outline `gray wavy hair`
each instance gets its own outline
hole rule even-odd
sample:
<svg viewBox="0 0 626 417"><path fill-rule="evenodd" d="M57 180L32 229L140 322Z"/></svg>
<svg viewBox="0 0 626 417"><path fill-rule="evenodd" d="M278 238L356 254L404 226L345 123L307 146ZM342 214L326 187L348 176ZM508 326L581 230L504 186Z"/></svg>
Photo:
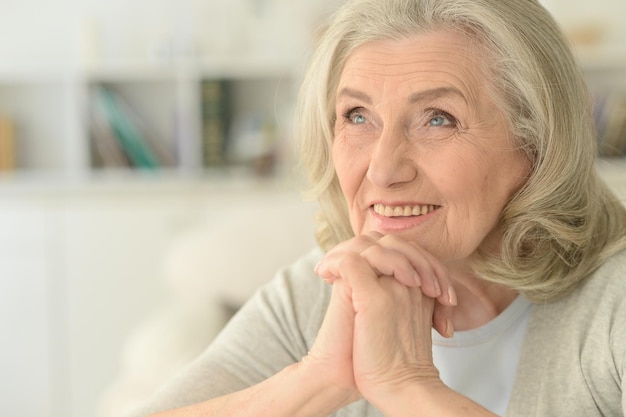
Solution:
<svg viewBox="0 0 626 417"><path fill-rule="evenodd" d="M549 13L536 0L349 0L336 12L319 38L301 88L296 113L300 155L309 180L306 194L320 203L317 221L317 239L321 247L327 250L336 244L353 236L346 206L332 163L331 151L335 118L335 96L342 69L347 59L356 48L368 42L384 39L399 39L434 30L461 31L476 42L488 58L482 64L492 83L491 94L505 114L518 146L525 152L532 166L528 181L509 202L501 214L501 225L504 232L500 254L478 253L473 263L474 272L485 279L516 289L533 301L540 302L560 297L574 288L611 255L626 247L626 210L595 172L596 143L590 96L567 42Z"/></svg>

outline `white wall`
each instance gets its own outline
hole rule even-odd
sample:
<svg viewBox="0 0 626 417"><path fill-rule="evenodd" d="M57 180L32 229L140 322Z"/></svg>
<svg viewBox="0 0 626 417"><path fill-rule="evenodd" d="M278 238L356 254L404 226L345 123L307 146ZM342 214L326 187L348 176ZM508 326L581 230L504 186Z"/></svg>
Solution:
<svg viewBox="0 0 626 417"><path fill-rule="evenodd" d="M578 0L539 0L549 10L550 10L566 31L571 31L588 29L598 30L600 38L600 42L610 49L616 49L620 50L624 53L626 50L626 1L622 0L598 0L594 1Z"/></svg>
<svg viewBox="0 0 626 417"><path fill-rule="evenodd" d="M341 0L103 0L2 0L2 14L0 18L0 68L29 67L42 64L55 68L61 68L83 62L113 63L123 61L152 61L167 60L172 54L180 56L195 51L206 55L227 52L285 55L299 53L308 38L310 30L324 13L339 4ZM603 45L624 52L626 48L626 2L622 0L541 0L556 15L565 28L574 30L591 29L598 31Z"/></svg>
<svg viewBox="0 0 626 417"><path fill-rule="evenodd" d="M29 67L42 64L61 69L84 62L110 64L122 62L162 62L174 57L188 56L197 53L205 55L229 53L245 54L284 55L299 53L308 38L311 29L325 10L331 8L332 0L301 1L279 0L94 0L3 0L0 28L0 68Z"/></svg>

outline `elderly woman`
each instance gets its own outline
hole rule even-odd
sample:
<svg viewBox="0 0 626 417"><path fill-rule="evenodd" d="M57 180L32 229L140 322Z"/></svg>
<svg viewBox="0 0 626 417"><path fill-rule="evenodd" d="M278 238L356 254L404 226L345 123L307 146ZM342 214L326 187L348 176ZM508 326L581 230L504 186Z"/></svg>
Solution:
<svg viewBox="0 0 626 417"><path fill-rule="evenodd" d="M167 410L158 416L492 416L618 416L626 411L626 210L594 173L594 133L588 93L564 40L553 20L535 0L352 0L337 12L319 41L301 91L297 122L312 195L319 201L318 248L282 272L243 307L218 338L186 371L156 395L150 410Z"/></svg>

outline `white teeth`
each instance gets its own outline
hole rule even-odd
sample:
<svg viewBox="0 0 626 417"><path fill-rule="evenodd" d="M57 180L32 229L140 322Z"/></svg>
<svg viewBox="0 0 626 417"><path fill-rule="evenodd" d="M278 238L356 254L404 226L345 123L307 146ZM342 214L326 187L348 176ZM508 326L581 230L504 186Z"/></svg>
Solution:
<svg viewBox="0 0 626 417"><path fill-rule="evenodd" d="M401 217L418 216L427 214L435 210L435 205L402 206L396 206L394 207L381 204L375 204L373 208L376 213L382 215L386 217Z"/></svg>

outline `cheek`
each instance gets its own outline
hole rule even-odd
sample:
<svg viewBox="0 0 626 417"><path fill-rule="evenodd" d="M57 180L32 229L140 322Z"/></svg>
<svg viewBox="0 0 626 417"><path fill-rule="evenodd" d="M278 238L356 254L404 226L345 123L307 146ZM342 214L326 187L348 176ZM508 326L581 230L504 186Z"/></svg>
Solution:
<svg viewBox="0 0 626 417"><path fill-rule="evenodd" d="M337 140L333 143L332 152L332 160L335 171L342 188L343 189L345 185L344 184L346 180L346 176L349 171L348 164L345 157L346 153L341 145L340 145Z"/></svg>
<svg viewBox="0 0 626 417"><path fill-rule="evenodd" d="M507 154L500 154L495 158L485 162L481 169L473 177L473 185L468 183L465 189L465 197L468 202L468 214L472 217L471 221L475 224L475 233L479 235L488 234L497 226L505 206L522 184L524 174L523 163Z"/></svg>
<svg viewBox="0 0 626 417"><path fill-rule="evenodd" d="M345 142L341 137L337 137L333 143L332 154L332 158L336 174L343 191L348 199L355 191L359 184L362 170L361 167L361 159L362 154L355 148L346 146Z"/></svg>
<svg viewBox="0 0 626 417"><path fill-rule="evenodd" d="M498 188L498 172L490 172L490 165L483 165L483 161L475 160L457 159L456 163L447 165L455 168L450 170L451 175L446 177L447 181L441 181L439 190L446 198L450 209L446 222L446 234L448 242L456 252L453 256L467 256L474 251L483 240L497 224L502 209L506 199Z"/></svg>
<svg viewBox="0 0 626 417"><path fill-rule="evenodd" d="M340 138L336 138L332 150L332 157L337 178L347 205L351 226L356 235L362 228L363 218L358 196L367 168L367 164L363 154L352 147L348 147L343 144Z"/></svg>

